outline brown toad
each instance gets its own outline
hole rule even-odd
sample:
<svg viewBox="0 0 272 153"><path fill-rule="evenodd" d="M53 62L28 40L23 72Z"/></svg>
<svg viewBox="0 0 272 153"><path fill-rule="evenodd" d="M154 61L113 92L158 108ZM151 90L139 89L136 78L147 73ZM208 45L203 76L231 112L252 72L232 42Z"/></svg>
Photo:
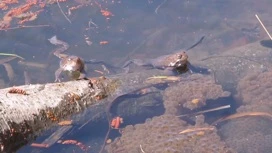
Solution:
<svg viewBox="0 0 272 153"><path fill-rule="evenodd" d="M175 70L179 73L187 72L188 70L200 72L198 71L206 71L205 69L201 68L200 69L196 67L192 66L188 60L188 56L185 51L187 51L193 48L199 44L201 43L204 38L204 35L200 40L190 47L185 50L179 50L172 54L164 55L157 58L151 59L133 59L126 62L123 66L124 70L125 68L127 72L129 71L129 67L128 66L132 63L133 63L139 66L149 67L159 69L171 71L171 73Z"/></svg>
<svg viewBox="0 0 272 153"><path fill-rule="evenodd" d="M65 51L69 48L69 45L67 43L60 40L58 40L56 36L54 36L48 40L53 44L56 45L61 45L64 47L57 48L57 49L53 51L53 54L61 59L60 63L60 67L55 71L55 82L59 81L60 83L60 75L62 72L66 72L66 73L70 79L86 79L86 73L85 69L86 69L84 60L81 58L77 56L64 54L62 53Z"/></svg>

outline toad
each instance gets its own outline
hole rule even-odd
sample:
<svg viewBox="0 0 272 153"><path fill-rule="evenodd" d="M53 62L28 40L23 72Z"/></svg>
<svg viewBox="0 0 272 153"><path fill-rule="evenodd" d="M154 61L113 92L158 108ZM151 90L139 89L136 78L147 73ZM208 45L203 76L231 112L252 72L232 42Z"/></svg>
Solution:
<svg viewBox="0 0 272 153"><path fill-rule="evenodd" d="M58 37L54 36L51 38L47 40L49 40L51 44L58 45L62 45L62 47L58 48L55 50L53 52L54 55L61 59L59 68L55 71L55 82L60 82L60 76L62 72L65 72L69 78L73 80L88 79L86 76L86 64L101 64L105 72L110 73L108 69L109 66L112 70L112 68L116 68L105 62L93 59L86 61L83 59L77 56L73 55L69 55L62 53L65 52L69 47L68 43L65 42L58 39L56 38Z"/></svg>
<svg viewBox="0 0 272 153"><path fill-rule="evenodd" d="M208 71L202 68L199 69L199 68L192 66L188 60L188 56L185 51L187 51L193 48L202 42L204 38L204 36L202 36L200 40L190 47L185 50L179 50L175 53L161 56L157 58L153 59L133 59L126 62L123 66L124 70L125 68L128 73L129 69L129 65L132 63L137 64L135 65L141 66L159 69L166 70L168 71L166 72L174 72L174 70L179 73L187 72L189 70L193 72L201 72Z"/></svg>
<svg viewBox="0 0 272 153"><path fill-rule="evenodd" d="M55 82L60 82L60 76L62 72L66 72L66 73L70 79L86 79L86 68L85 63L83 59L77 56L64 54L62 53L67 50L69 47L68 43L64 42L65 41L58 40L56 36L51 37L53 38L47 39L49 40L51 44L58 45L62 45L62 47L58 48L55 50L53 52L54 55L61 59L60 63L60 67L55 71Z"/></svg>

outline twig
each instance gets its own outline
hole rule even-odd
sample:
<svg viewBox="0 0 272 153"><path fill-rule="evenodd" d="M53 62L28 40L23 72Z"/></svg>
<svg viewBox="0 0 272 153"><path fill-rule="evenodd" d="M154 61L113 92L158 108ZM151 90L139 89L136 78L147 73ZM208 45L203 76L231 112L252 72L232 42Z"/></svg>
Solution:
<svg viewBox="0 0 272 153"><path fill-rule="evenodd" d="M146 153L145 152L142 148L142 145L140 143L140 149L142 153Z"/></svg>
<svg viewBox="0 0 272 153"><path fill-rule="evenodd" d="M24 26L20 26L8 28L0 29L0 31L5 31L17 29L26 28L33 28L44 27L48 27L51 25L34 25L26 26L22 25Z"/></svg>
<svg viewBox="0 0 272 153"><path fill-rule="evenodd" d="M270 34L260 19L256 13L255 15L257 19L260 23L263 28L271 40L272 40L272 38Z"/></svg>
<svg viewBox="0 0 272 153"><path fill-rule="evenodd" d="M110 127L110 121L109 121L109 117L108 118L109 123L108 123L108 131L107 131L103 144L100 150L99 153L102 153L105 147L106 144L106 142L108 138L111 131L111 127ZM107 113L108 114L108 113ZM107 116L108 116L108 115Z"/></svg>
<svg viewBox="0 0 272 153"><path fill-rule="evenodd" d="M265 112L240 112L242 113L238 113L224 117L212 123L211 125L216 125L220 122L226 121L227 120L239 118L244 117L266 117L270 119L272 119L272 114Z"/></svg>
<svg viewBox="0 0 272 153"><path fill-rule="evenodd" d="M29 146L41 148L47 148L50 147L46 144L38 143L33 143Z"/></svg>
<svg viewBox="0 0 272 153"><path fill-rule="evenodd" d="M88 23L88 27L89 25L88 29L91 29L92 28L91 25L94 25L95 28L98 28L98 25L93 22L91 18Z"/></svg>
<svg viewBox="0 0 272 153"><path fill-rule="evenodd" d="M215 129L214 127L204 127L202 128L193 128L184 130L179 133L179 134L183 134L187 133L200 131L204 131L208 130L211 131Z"/></svg>
<svg viewBox="0 0 272 153"><path fill-rule="evenodd" d="M158 14L158 11L162 5L166 3L167 0L165 0L159 5L158 6L155 10L155 13Z"/></svg>
<svg viewBox="0 0 272 153"><path fill-rule="evenodd" d="M220 110L229 108L232 106L228 105L224 105L226 106L222 106L215 108L206 110L194 113L181 115L175 117L181 117L193 115L197 115L206 113Z"/></svg>
<svg viewBox="0 0 272 153"><path fill-rule="evenodd" d="M57 0L57 3L60 10L63 15L70 24L71 24L71 23L70 19L66 16L61 7L59 3L59 0Z"/></svg>

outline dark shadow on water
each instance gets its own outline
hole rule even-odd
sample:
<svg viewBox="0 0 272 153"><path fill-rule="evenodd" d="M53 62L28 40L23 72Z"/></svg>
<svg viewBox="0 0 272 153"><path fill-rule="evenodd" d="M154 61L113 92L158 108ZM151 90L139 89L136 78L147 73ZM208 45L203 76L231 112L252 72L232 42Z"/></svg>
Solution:
<svg viewBox="0 0 272 153"><path fill-rule="evenodd" d="M272 40L261 40L260 43L261 45L268 48L272 48Z"/></svg>

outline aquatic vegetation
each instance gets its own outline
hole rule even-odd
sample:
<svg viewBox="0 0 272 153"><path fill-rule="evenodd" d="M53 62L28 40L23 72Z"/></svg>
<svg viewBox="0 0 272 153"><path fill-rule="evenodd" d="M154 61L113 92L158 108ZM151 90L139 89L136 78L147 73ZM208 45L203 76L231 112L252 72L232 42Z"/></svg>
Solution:
<svg viewBox="0 0 272 153"><path fill-rule="evenodd" d="M20 18L21 17L19 16L25 13L30 10L30 8L37 4L37 0L35 0L33 1L23 5L16 8L13 8L7 12L0 23L0 29L4 29L9 28L10 25L12 20L16 17ZM24 20L19 21L19 24L21 24L28 20L34 20L36 15L40 12L38 10L37 12L30 14L29 14L27 18L21 18L22 19Z"/></svg>

